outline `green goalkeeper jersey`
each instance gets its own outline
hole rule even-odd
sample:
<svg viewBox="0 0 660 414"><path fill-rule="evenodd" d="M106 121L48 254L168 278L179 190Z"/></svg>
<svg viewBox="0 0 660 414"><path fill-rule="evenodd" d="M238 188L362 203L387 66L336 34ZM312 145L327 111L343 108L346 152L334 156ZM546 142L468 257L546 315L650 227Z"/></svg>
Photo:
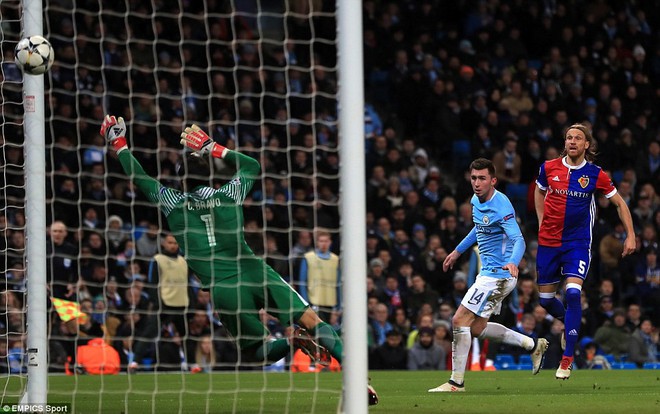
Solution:
<svg viewBox="0 0 660 414"><path fill-rule="evenodd" d="M191 192L184 192L163 186L160 182L147 175L139 163L128 150L119 152L119 159L124 170L151 202L157 204L166 217L171 231L177 240L184 253L188 265L198 277L204 287L209 287L215 282L238 276L240 274L242 278L262 278L266 269L265 262L256 256L245 242L243 228L244 222L242 204L260 172L260 164L254 158L229 150L223 159L236 167L237 171L230 181L218 189L207 186L198 186Z"/></svg>

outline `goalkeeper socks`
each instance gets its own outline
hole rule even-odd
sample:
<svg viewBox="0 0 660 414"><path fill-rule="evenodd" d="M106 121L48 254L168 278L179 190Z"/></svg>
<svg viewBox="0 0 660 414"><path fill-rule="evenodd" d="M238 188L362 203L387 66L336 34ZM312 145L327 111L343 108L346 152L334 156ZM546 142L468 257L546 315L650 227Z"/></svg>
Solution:
<svg viewBox="0 0 660 414"><path fill-rule="evenodd" d="M290 353L290 347L289 343L287 339L275 339L273 340L267 340L262 343L257 349L255 353L256 358L260 361L264 361L268 363L273 363L283 358Z"/></svg>
<svg viewBox="0 0 660 414"><path fill-rule="evenodd" d="M457 384L462 385L464 382L464 378L467 359L471 344L471 336L470 327L456 327L452 329L454 337L452 343L452 372L450 380Z"/></svg>
<svg viewBox="0 0 660 414"><path fill-rule="evenodd" d="M320 345L326 348L335 359L341 364L343 353L343 342L336 332L330 325L325 322L320 322L311 330L311 334L317 338Z"/></svg>
<svg viewBox="0 0 660 414"><path fill-rule="evenodd" d="M493 322L488 322L486 328L481 332L480 338L493 340L499 342L509 345L517 346L529 351L534 348L534 340L530 337L510 329L500 324Z"/></svg>
<svg viewBox="0 0 660 414"><path fill-rule="evenodd" d="M541 292L539 295L540 299L539 303L550 315L557 319L564 320L566 311L561 301L555 297L555 292Z"/></svg>
<svg viewBox="0 0 660 414"><path fill-rule="evenodd" d="M566 286L566 292L565 294L567 306L565 321L565 329L566 347L563 355L567 357L573 357L575 346L577 342L581 323L582 312L581 301L581 285L574 283L568 283Z"/></svg>

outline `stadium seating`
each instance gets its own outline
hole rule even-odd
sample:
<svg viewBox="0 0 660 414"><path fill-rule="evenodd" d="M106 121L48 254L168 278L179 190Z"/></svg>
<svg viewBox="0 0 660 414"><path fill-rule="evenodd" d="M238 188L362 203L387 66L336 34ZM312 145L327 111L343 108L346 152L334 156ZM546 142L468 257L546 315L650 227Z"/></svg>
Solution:
<svg viewBox="0 0 660 414"><path fill-rule="evenodd" d="M498 370L513 370L517 369L517 365L512 355L508 354L497 354L494 364Z"/></svg>
<svg viewBox="0 0 660 414"><path fill-rule="evenodd" d="M468 167L471 161L472 156L471 153L471 144L469 140L454 140L452 146L452 155L455 171L462 171Z"/></svg>
<svg viewBox="0 0 660 414"><path fill-rule="evenodd" d="M611 364L611 368L620 370L623 369L637 369L637 367L635 363L629 362L616 362Z"/></svg>
<svg viewBox="0 0 660 414"><path fill-rule="evenodd" d="M643 364L643 369L660 369L660 362L647 362Z"/></svg>
<svg viewBox="0 0 660 414"><path fill-rule="evenodd" d="M532 368L532 364L530 363L520 363L515 366L516 371L517 370L521 370L525 371L533 369Z"/></svg>

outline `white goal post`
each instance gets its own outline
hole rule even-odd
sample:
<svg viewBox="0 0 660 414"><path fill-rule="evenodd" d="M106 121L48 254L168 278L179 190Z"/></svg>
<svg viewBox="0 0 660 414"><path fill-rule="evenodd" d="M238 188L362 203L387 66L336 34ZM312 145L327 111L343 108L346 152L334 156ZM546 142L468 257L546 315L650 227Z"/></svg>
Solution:
<svg viewBox="0 0 660 414"><path fill-rule="evenodd" d="M45 154L44 82L44 75L25 75L23 87L25 142L24 146L26 175L26 231L27 260L26 265L27 275L27 344L26 351L27 373L27 387L21 403L46 405L47 401L48 379L48 354L46 267L46 207L45 184L46 169ZM42 0L23 0L23 37L43 34L43 13Z"/></svg>
<svg viewBox="0 0 660 414"><path fill-rule="evenodd" d="M366 272L365 260L366 256L366 230L365 225L366 207L365 182L362 178L365 170L364 147L364 91L362 42L357 40L362 38L362 15L361 2L341 0L338 7L339 106L341 172L342 252L343 257L342 268L343 279L344 313L349 316L344 319L345 363L344 368L344 404L347 413L367 412L367 395L364 391L367 384L367 344L365 332L367 331Z"/></svg>

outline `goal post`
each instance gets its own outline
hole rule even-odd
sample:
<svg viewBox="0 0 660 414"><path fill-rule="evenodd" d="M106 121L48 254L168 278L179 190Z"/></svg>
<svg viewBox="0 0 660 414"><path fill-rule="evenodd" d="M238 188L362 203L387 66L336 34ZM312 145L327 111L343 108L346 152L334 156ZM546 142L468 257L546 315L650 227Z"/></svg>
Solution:
<svg viewBox="0 0 660 414"><path fill-rule="evenodd" d="M21 399L21 403L46 405L47 401L48 377L47 298L46 279L46 211L45 178L46 171L45 152L44 83L44 75L24 75L23 92L25 144L24 142L26 186L26 231L27 259L26 263L27 293L27 334L26 343L27 383L26 392ZM23 0L23 37L43 34L43 15L42 0Z"/></svg>
<svg viewBox="0 0 660 414"><path fill-rule="evenodd" d="M367 335L366 266L366 235L365 220L366 212L364 138L364 92L362 39L362 3L350 0L339 0L337 7L338 54L339 70L339 140L341 158L340 177L341 191L340 206L342 221L341 233L342 243L342 262L344 309L343 327L345 346L345 357L343 382L344 386L344 408L346 413L360 413L367 412Z"/></svg>

